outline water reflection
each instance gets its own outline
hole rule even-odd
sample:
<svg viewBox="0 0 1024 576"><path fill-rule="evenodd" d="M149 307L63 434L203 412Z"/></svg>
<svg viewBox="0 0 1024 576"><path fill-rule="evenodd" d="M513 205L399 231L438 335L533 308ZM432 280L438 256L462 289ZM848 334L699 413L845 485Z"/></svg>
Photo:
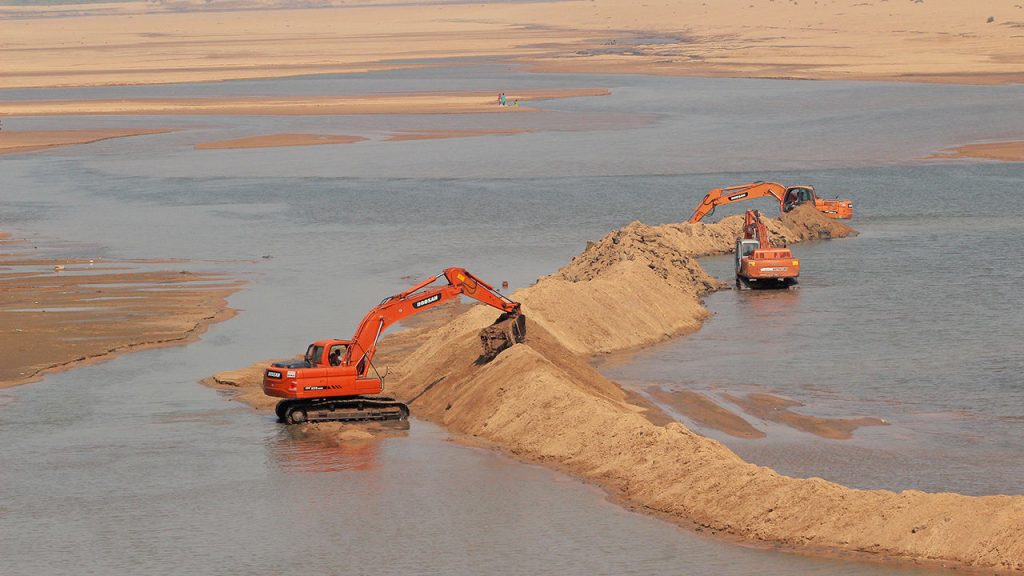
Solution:
<svg viewBox="0 0 1024 576"><path fill-rule="evenodd" d="M289 472L316 472L323 473L353 471L370 471L378 468L382 444L389 439L408 436L409 425L408 421L402 422L356 425L352 424L328 423L312 425L280 426L278 432L270 438L267 445L270 459L278 469Z"/></svg>

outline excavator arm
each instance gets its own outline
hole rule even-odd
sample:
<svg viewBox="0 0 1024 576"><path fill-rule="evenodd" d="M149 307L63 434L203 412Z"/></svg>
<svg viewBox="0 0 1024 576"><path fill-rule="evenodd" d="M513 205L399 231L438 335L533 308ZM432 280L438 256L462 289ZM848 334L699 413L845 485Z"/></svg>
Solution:
<svg viewBox="0 0 1024 576"><path fill-rule="evenodd" d="M699 222L706 216L714 212L717 206L739 201L768 196L775 198L781 204L786 193L786 188L778 183L770 182L756 182L748 184L710 190L696 209L689 222L691 224Z"/></svg>
<svg viewBox="0 0 1024 576"><path fill-rule="evenodd" d="M745 214L745 219L743 231L745 239L753 239L758 241L759 245L763 248L770 248L770 244L768 231L766 226L762 220L760 212L756 210L747 210Z"/></svg>
<svg viewBox="0 0 1024 576"><path fill-rule="evenodd" d="M500 310L510 316L519 316L520 304L509 299L463 268L447 268L439 274L427 279L403 292L387 298L365 315L357 329L345 357L340 364L344 366L357 365L362 374L373 358L380 335L390 326L408 317L429 309L460 295L465 295ZM447 281L447 285L431 287L435 282L443 278Z"/></svg>

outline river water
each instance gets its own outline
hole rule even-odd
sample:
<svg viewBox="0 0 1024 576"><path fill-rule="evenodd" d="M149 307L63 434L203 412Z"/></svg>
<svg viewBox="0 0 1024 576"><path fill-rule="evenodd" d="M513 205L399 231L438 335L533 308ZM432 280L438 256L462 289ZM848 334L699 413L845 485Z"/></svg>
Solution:
<svg viewBox="0 0 1024 576"><path fill-rule="evenodd" d="M5 130L136 126L180 128L178 132L0 158L0 228L24 237L75 241L68 254L122 258L193 258L200 269L225 270L251 282L230 301L241 313L187 347L140 352L1 392L0 411L0 557L11 574L276 574L291 569L317 574L479 573L886 574L909 570L759 551L709 539L612 505L597 491L563 475L446 441L443 430L415 420L407 436L354 445L312 442L196 383L202 376L301 351L312 338L346 337L363 313L381 298L447 266L463 266L488 279L523 286L563 265L589 241L634 219L655 223L684 220L708 187L765 179L815 184L824 195L854 198L861 237L798 247L805 273L799 290L777 295L723 292L708 299L715 316L700 333L604 365L607 372L630 385L652 382L695 389L768 390L798 399L812 415L882 415L893 425L860 430L847 442L828 441L759 423L769 437L746 443L725 440L745 457L799 475L825 476L858 486L1019 493L1021 398L1018 300L1021 213L1013 202L1022 182L1021 165L918 160L932 151L963 141L1021 133L1021 88L538 75L486 68L160 87L176 96L232 94L322 94L471 88L497 91L560 86L608 86L610 97L546 102L544 113L310 118L134 117L7 119ZM194 143L271 132L353 133L372 138L360 144L281 149L198 151ZM531 134L414 142L385 142L394 129L534 128ZM154 94L154 87L2 92L0 98L125 97ZM735 367L740 353L753 353L764 367L757 377ZM727 263L711 260L708 267L725 276Z"/></svg>

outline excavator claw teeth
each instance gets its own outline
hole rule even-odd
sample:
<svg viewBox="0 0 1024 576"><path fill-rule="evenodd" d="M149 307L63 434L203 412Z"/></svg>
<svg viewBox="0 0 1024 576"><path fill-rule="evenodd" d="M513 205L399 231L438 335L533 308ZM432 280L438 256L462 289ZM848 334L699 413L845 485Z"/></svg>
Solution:
<svg viewBox="0 0 1024 576"><path fill-rule="evenodd" d="M482 330L479 334L483 351L477 363L486 363L493 359L504 350L516 344L524 342L526 334L526 317L519 311L504 313L491 325Z"/></svg>

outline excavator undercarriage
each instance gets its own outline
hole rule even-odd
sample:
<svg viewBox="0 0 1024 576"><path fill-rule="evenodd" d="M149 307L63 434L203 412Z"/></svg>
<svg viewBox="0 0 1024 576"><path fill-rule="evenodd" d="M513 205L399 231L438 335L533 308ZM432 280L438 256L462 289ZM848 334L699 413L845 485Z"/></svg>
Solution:
<svg viewBox="0 0 1024 576"><path fill-rule="evenodd" d="M279 421L292 424L334 421L343 422L370 421L407 420L410 411L407 405L390 397L372 396L356 396L344 398L306 399L286 399L278 402L275 411Z"/></svg>

